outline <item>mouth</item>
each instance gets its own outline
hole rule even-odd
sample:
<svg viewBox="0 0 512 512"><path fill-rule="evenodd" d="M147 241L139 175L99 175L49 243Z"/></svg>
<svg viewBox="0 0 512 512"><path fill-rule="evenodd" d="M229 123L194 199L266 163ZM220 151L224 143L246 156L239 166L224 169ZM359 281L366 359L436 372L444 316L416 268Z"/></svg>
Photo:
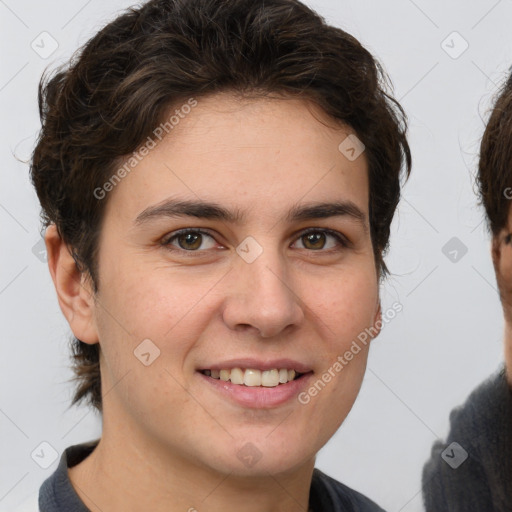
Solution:
<svg viewBox="0 0 512 512"><path fill-rule="evenodd" d="M312 372L301 373L292 368L279 368L264 370L249 368L237 368L228 369L207 369L199 370L200 373L212 379L228 382L235 385L250 387L256 387L275 388L300 379L304 376Z"/></svg>

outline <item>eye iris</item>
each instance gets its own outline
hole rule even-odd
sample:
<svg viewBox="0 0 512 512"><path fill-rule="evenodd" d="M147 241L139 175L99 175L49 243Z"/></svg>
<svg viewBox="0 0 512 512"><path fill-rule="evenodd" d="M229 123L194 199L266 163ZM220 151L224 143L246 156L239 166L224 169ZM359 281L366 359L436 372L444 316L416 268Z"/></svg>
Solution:
<svg viewBox="0 0 512 512"><path fill-rule="evenodd" d="M309 233L305 235L304 235L303 239L305 247L313 249L320 249L324 246L325 242L325 234L323 233L318 232L314 233ZM312 243L314 245L311 247L307 247L309 246L307 245ZM319 245L318 242L322 242Z"/></svg>
<svg viewBox="0 0 512 512"><path fill-rule="evenodd" d="M181 248L186 249L196 249L200 247L202 239L202 235L198 233L199 234L191 233L186 233L178 236L178 241Z"/></svg>

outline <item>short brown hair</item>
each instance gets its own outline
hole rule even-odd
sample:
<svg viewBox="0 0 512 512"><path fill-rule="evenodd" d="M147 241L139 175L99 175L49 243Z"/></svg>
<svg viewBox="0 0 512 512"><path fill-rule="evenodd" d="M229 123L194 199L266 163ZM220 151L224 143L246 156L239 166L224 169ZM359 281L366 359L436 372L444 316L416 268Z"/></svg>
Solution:
<svg viewBox="0 0 512 512"><path fill-rule="evenodd" d="M320 16L297 0L151 0L140 7L128 9L88 41L66 66L47 79L43 73L39 86L39 106L42 128L32 157L31 177L41 203L44 228L54 222L61 237L71 249L79 270L88 272L97 293L97 242L106 201L97 200L93 191L106 182L121 158L134 152L164 119L171 106L187 100L222 91L263 96L276 93L287 97L312 100L333 118L350 126L364 144L369 173L369 209L371 234L377 269L382 276L386 273L383 255L388 245L390 226L400 195L400 179L403 168L407 177L412 163L406 136L406 117L401 107L387 92L390 82L379 64L357 40L342 30L328 25ZM72 404L85 399L100 411L102 406L98 345L88 345L73 337L74 370L79 383Z"/></svg>
<svg viewBox="0 0 512 512"><path fill-rule="evenodd" d="M512 75L501 87L499 91L481 141L477 180L481 202L485 209L489 228L493 236L497 236L502 229L506 227L512 194Z"/></svg>

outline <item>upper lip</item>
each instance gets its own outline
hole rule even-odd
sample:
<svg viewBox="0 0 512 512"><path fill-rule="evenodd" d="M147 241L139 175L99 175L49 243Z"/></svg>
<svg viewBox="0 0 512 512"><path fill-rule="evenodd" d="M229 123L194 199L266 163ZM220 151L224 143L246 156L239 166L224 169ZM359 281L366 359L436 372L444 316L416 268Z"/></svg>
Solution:
<svg viewBox="0 0 512 512"><path fill-rule="evenodd" d="M284 359L264 360L252 358L243 358L239 359L233 359L209 365L200 366L199 370L218 370L238 368L249 369L269 370L274 369L292 369L300 373L307 373L312 371L311 367L298 361L291 359Z"/></svg>

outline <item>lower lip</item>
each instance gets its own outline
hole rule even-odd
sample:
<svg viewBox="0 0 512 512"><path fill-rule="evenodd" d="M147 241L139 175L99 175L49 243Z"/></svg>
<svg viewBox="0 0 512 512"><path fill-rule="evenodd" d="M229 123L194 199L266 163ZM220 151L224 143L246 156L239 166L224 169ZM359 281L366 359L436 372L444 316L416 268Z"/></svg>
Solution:
<svg viewBox="0 0 512 512"><path fill-rule="evenodd" d="M309 381L313 374L311 371L298 379L273 387L253 387L233 384L229 381L224 381L220 379L215 379L205 375L201 372L197 372L204 380L216 390L223 395L230 398L243 407L258 408L269 408L281 405L289 401L298 395L303 389L307 387Z"/></svg>

